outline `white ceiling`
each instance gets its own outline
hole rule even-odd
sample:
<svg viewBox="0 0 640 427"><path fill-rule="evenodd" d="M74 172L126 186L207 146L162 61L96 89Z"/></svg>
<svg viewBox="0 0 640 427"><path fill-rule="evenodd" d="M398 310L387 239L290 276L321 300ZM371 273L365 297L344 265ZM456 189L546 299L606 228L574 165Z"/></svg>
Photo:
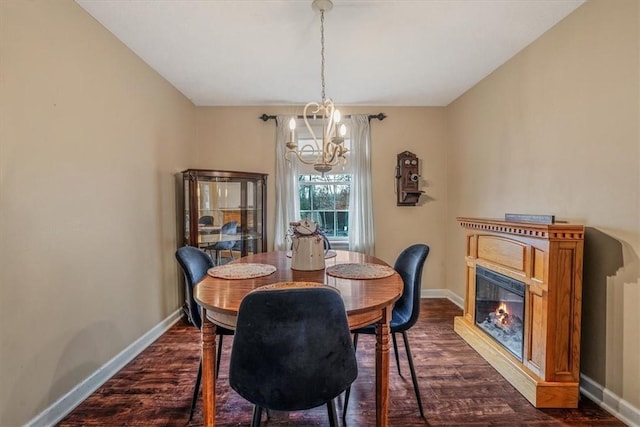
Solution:
<svg viewBox="0 0 640 427"><path fill-rule="evenodd" d="M326 95L340 105L405 106L443 106L450 103L582 4L583 0L335 0L333 9L325 14ZM320 14L311 9L311 0L76 0L76 2L197 106L275 105L301 104L320 99Z"/></svg>

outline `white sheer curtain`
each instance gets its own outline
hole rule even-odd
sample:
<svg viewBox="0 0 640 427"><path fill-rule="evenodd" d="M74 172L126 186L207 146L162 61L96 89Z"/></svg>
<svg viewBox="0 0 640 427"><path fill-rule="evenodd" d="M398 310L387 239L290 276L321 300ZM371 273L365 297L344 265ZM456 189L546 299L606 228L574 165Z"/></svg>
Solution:
<svg viewBox="0 0 640 427"><path fill-rule="evenodd" d="M351 139L351 147L347 156L353 170L352 180L349 204L349 250L374 255L374 227L371 184L371 151L370 128L368 115L352 115L350 127Z"/></svg>
<svg viewBox="0 0 640 427"><path fill-rule="evenodd" d="M290 161L285 158L287 133L288 129L288 120L290 117L278 115L276 118L276 169L275 178L276 196L274 240L274 250L287 250L286 234L289 227L289 223L297 218L299 210L299 204L297 160L292 158Z"/></svg>

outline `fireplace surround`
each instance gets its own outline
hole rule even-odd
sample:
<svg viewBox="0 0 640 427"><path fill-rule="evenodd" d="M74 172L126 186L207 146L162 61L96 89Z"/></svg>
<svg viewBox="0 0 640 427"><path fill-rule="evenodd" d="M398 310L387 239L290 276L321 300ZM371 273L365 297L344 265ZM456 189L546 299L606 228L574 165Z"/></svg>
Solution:
<svg viewBox="0 0 640 427"><path fill-rule="evenodd" d="M578 406L579 386L581 304L584 226L564 223L542 224L479 218L457 218L466 233L466 290L463 316L455 317L454 330L481 355L537 408L574 408Z"/></svg>

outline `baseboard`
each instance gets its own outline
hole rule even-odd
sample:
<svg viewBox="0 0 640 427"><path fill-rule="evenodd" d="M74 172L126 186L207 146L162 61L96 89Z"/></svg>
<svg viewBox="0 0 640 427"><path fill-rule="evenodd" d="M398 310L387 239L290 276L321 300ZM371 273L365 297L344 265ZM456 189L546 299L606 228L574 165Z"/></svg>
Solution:
<svg viewBox="0 0 640 427"><path fill-rule="evenodd" d="M86 399L108 380L118 372L177 322L182 318L182 310L180 309L170 315L122 351L112 359L79 384L53 404L26 424L27 427L51 426L56 424L60 421L77 406Z"/></svg>
<svg viewBox="0 0 640 427"><path fill-rule="evenodd" d="M449 300L462 309L464 303L464 299L456 294L450 290L446 289L422 289L421 294L421 298L445 298Z"/></svg>
<svg viewBox="0 0 640 427"><path fill-rule="evenodd" d="M580 392L593 401L605 410L626 424L631 427L640 427L640 410L611 391L596 382L582 373L580 379Z"/></svg>

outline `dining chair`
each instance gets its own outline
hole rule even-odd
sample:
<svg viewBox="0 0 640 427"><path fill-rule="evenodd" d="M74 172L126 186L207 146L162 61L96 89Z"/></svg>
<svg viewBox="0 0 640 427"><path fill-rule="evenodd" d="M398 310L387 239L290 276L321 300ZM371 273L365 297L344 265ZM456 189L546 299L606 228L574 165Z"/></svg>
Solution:
<svg viewBox="0 0 640 427"><path fill-rule="evenodd" d="M213 226L214 224L214 217L210 215L203 215L205 216L201 216L198 220L198 225L207 226Z"/></svg>
<svg viewBox="0 0 640 427"><path fill-rule="evenodd" d="M185 246L178 249L175 254L177 260L183 271L185 280L185 290L189 319L192 324L200 330L202 325L201 314L201 308L196 302L193 296L193 287L207 274L207 270L215 266L214 262L210 256L202 250L191 246ZM234 331L222 327L216 326L216 333L218 336L218 342L216 364L216 379L219 371L223 338L226 335L233 335ZM189 421L192 419L200 388L202 373L202 359L201 357L194 387L190 412Z"/></svg>
<svg viewBox="0 0 640 427"><path fill-rule="evenodd" d="M421 282L423 267L431 248L424 244L415 244L408 247L401 252L395 261L394 268L403 279L403 294L394 305L390 322L390 329L398 372L401 377L396 333L402 333L413 385L421 417L425 418L418 384L407 334L408 330L415 325L420 313ZM356 350L359 334L366 334L375 335L375 324L352 331L354 335L353 344ZM345 392L343 411L343 421L346 417L346 414L350 392L350 387Z"/></svg>
<svg viewBox="0 0 640 427"><path fill-rule="evenodd" d="M337 425L337 417L334 399L346 389L357 378L357 363L348 325L347 317L342 297L336 289L320 283L288 282L261 287L247 294L242 301L239 308L230 361L229 380L230 386L242 397L254 404L251 426L256 427L260 425L262 409L292 412L326 405L331 426Z"/></svg>
<svg viewBox="0 0 640 427"><path fill-rule="evenodd" d="M214 251L216 254L216 262L219 266L221 263L221 252L226 250L230 252L233 257L232 250L237 240L229 240L227 241L220 241L202 248L207 251ZM238 221L230 221L222 225L220 232L220 236L227 235L233 235L237 234L237 229Z"/></svg>

